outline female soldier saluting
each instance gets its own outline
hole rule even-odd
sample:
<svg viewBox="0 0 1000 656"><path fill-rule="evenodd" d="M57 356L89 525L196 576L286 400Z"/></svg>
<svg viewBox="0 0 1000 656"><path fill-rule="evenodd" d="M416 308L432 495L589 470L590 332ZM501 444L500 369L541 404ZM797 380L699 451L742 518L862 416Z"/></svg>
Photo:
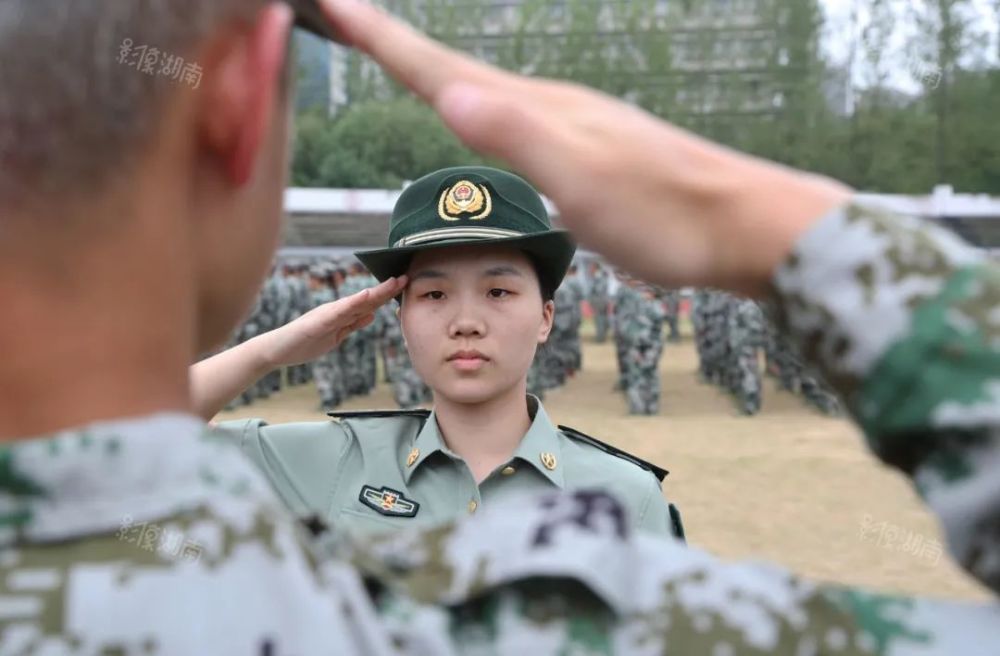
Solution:
<svg viewBox="0 0 1000 656"><path fill-rule="evenodd" d="M388 248L356 254L380 282L405 275L409 283L399 296L402 329L415 369L433 391L434 411L334 413L332 421L269 426L258 419L220 424L264 470L284 500L300 515L317 514L342 530L384 530L447 520L504 497L555 489L606 488L622 500L639 530L683 536L678 514L664 499L659 484L666 472L567 427L554 427L538 398L526 394L526 378L538 345L547 340L553 323L553 296L576 251L566 232L552 229L542 198L527 182L509 173L485 167L461 167L437 171L415 182L402 193L392 215ZM239 370L238 361L267 361L271 367L287 364L283 354L260 357L270 341L299 342L317 338L300 324L294 324L237 348L247 349L245 355L231 353L196 366L193 378L211 375L228 394L251 382L238 374L222 375L218 369ZM198 400L203 416L213 416L219 401Z"/></svg>

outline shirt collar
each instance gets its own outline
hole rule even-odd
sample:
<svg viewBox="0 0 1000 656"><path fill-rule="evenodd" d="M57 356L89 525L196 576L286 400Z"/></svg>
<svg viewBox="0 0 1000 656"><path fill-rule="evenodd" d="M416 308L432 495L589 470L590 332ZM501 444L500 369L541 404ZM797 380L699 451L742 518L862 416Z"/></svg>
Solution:
<svg viewBox="0 0 1000 656"><path fill-rule="evenodd" d="M414 440L413 447L406 457L404 473L404 481L408 485L413 474L429 456L439 451L452 457L456 457L446 446L440 433L436 418L436 414L432 411Z"/></svg>
<svg viewBox="0 0 1000 656"><path fill-rule="evenodd" d="M521 460L530 464L558 488L563 489L565 484L560 438L557 430L550 420L538 398L527 394L526 401L529 415L532 419L532 423L512 456L512 460ZM453 458L459 458L446 445L440 432L435 413L432 412L414 440L413 448L407 456L414 458L412 465L407 465L404 470L404 480L408 486L413 474L427 458L439 451Z"/></svg>
<svg viewBox="0 0 1000 656"><path fill-rule="evenodd" d="M532 423L514 454L513 460L519 459L530 464L558 488L563 490L565 483L560 434L552 423L538 398L529 394L527 398L529 415L534 417Z"/></svg>

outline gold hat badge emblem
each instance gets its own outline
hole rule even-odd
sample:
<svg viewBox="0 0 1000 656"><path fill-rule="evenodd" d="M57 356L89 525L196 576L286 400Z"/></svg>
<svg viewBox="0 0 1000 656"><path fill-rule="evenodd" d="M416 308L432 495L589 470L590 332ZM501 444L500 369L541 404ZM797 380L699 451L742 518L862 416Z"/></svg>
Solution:
<svg viewBox="0 0 1000 656"><path fill-rule="evenodd" d="M446 221L457 221L464 217L472 220L480 220L489 216L492 211L492 199L488 189L483 185L478 185L466 180L462 180L443 191L439 201L439 217Z"/></svg>

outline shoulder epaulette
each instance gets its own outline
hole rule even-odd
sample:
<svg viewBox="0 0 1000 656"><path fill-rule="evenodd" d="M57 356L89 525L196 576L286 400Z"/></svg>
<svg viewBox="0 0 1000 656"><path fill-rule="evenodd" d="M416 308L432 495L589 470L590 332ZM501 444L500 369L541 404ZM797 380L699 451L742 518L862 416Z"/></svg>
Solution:
<svg viewBox="0 0 1000 656"><path fill-rule="evenodd" d="M418 409L413 410L389 410L357 411L327 412L328 416L339 419L357 419L380 418L405 417L411 417L426 420L430 415L430 410Z"/></svg>
<svg viewBox="0 0 1000 656"><path fill-rule="evenodd" d="M570 427L559 425L558 429L572 439L583 442L610 454L628 461L652 473L662 483L670 471L664 469L615 447L609 444L603 442Z"/></svg>

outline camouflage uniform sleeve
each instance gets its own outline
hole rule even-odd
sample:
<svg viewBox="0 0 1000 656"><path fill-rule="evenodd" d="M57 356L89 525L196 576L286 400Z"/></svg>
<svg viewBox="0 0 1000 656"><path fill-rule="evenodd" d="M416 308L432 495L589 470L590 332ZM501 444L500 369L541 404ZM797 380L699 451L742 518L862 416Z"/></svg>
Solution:
<svg viewBox="0 0 1000 656"><path fill-rule="evenodd" d="M911 477L921 495L942 520L952 553L973 576L1000 593L1000 268L946 230L855 204L827 215L801 239L792 257L774 276L780 324L841 395L877 457Z"/></svg>

